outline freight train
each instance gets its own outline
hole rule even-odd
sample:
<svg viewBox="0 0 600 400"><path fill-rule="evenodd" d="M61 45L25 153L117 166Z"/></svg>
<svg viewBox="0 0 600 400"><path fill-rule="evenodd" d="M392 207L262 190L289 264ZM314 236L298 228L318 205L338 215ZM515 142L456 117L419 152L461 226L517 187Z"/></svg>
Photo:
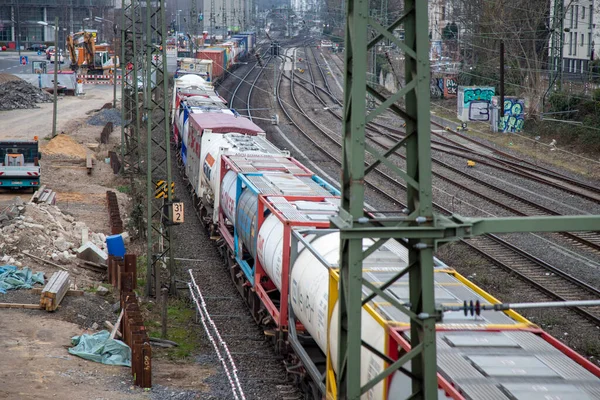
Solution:
<svg viewBox="0 0 600 400"><path fill-rule="evenodd" d="M186 73L198 73L206 80L216 83L225 78L227 72L234 70L241 62L254 53L256 45L256 33L252 32L243 32L232 36L229 40L216 46L213 46L200 49L194 54L189 53L189 57L183 58L178 57L178 67L176 76ZM199 63L192 63L195 58ZM200 63L201 59L203 64Z"/></svg>
<svg viewBox="0 0 600 400"><path fill-rule="evenodd" d="M330 229L329 218L337 213L340 200L338 191L289 154L268 141L262 128L231 110L210 84L184 76L187 80L175 82L174 98L173 139L182 173L187 180L198 216L224 257L224 263L257 324L263 326L278 353L285 357L287 369L309 398L336 398L337 320L339 233ZM445 312L437 328L439 399L600 399L600 369L515 312L482 311L480 315L470 316L457 312ZM363 308L362 339L384 355L388 361L399 359L409 348L409 326L407 317L377 295ZM467 299L490 305L498 301L437 259L435 267L435 297L439 304L460 304ZM407 267L408 253L402 242L391 240L364 260L363 278L375 286ZM398 371L364 393L363 399L404 399L411 395L410 379ZM361 379L363 383L381 372L385 366L383 359L363 347ZM403 277L384 291L401 303L408 302L408 276Z"/></svg>

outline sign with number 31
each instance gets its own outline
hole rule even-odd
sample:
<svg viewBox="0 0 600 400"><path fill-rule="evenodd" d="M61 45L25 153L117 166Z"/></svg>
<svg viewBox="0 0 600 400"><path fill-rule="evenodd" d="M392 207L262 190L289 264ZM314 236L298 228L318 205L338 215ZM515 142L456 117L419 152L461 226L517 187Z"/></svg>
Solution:
<svg viewBox="0 0 600 400"><path fill-rule="evenodd" d="M184 203L182 202L176 202L178 203L173 203L172 207L172 223L175 224L180 224L184 223Z"/></svg>

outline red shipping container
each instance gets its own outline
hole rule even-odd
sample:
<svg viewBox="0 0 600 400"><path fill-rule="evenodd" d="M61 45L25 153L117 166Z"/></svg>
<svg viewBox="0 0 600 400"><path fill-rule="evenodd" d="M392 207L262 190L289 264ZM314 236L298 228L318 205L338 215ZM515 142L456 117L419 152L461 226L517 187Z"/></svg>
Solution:
<svg viewBox="0 0 600 400"><path fill-rule="evenodd" d="M226 65L225 54L225 49L203 49L198 51L197 56L198 59L205 59L213 61L213 75L210 80L213 82L222 78L224 73L224 66Z"/></svg>

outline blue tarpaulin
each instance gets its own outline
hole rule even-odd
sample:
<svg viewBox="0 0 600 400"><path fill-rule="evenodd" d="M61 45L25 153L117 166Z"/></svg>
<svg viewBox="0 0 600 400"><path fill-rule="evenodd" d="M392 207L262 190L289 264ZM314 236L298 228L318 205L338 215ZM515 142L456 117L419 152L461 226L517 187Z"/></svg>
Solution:
<svg viewBox="0 0 600 400"><path fill-rule="evenodd" d="M27 267L20 270L15 266L9 265L0 266L0 293L6 293L7 290L24 289L31 289L34 284L37 283L44 284L44 275L42 272L34 273Z"/></svg>
<svg viewBox="0 0 600 400"><path fill-rule="evenodd" d="M69 353L91 361L97 362L109 365L131 366L131 349L126 344L119 340L111 339L108 331L104 330L93 334L84 334L80 336L76 336L72 338L72 344L76 347L68 348Z"/></svg>

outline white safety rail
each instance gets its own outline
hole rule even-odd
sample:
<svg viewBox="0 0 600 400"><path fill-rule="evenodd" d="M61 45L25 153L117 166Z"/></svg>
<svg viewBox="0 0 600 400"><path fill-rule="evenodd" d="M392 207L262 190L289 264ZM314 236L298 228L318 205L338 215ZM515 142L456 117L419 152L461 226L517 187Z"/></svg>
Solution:
<svg viewBox="0 0 600 400"><path fill-rule="evenodd" d="M223 366L225 372L230 383L233 395L236 400L247 400L241 386L237 373L237 368L228 348L226 343L221 337L219 332L207 309L203 296L190 269L188 271L192 281L188 283L191 296L196 305L204 329L209 339L212 344L219 359ZM214 333L214 337L207 324L207 320ZM222 348L226 355L226 360L222 354L220 348Z"/></svg>

